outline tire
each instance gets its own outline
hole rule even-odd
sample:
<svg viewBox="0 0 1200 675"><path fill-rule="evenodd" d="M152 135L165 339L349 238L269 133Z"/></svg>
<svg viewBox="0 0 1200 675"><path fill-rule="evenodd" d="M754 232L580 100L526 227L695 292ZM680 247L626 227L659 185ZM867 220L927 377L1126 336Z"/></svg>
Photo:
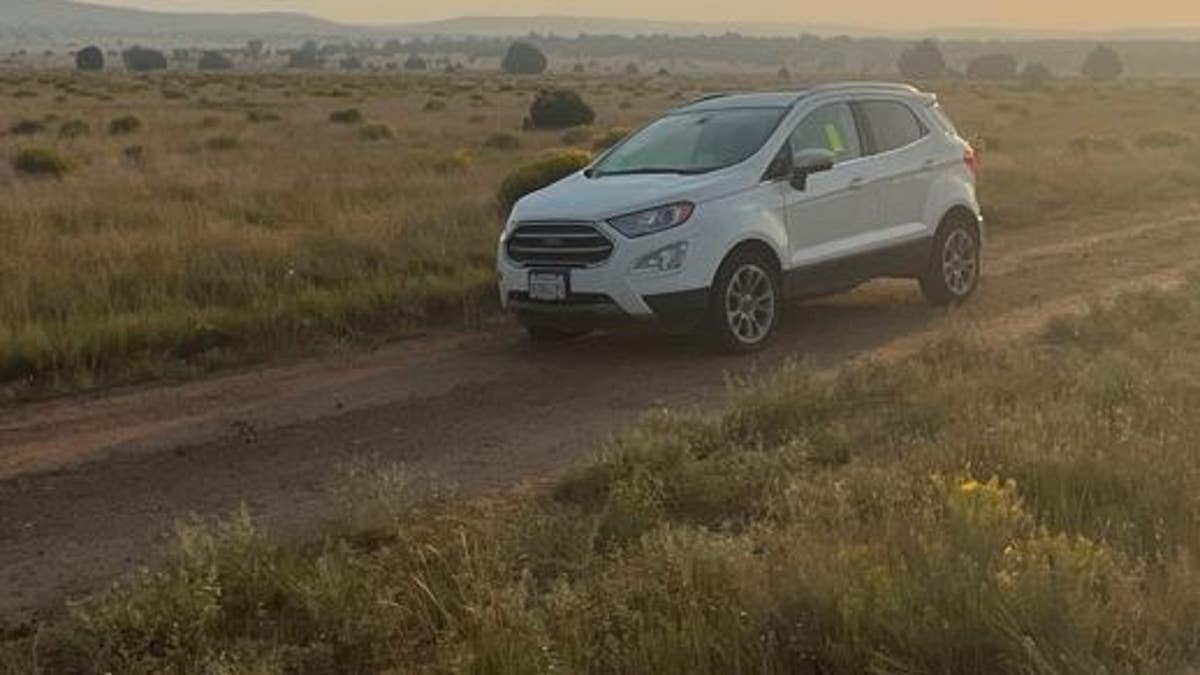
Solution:
<svg viewBox="0 0 1200 675"><path fill-rule="evenodd" d="M718 271L710 293L707 315L707 331L718 347L730 353L749 353L763 348L774 335L779 315L781 295L778 267L773 257L765 252L752 249L735 250L722 264Z"/></svg>
<svg viewBox="0 0 1200 675"><path fill-rule="evenodd" d="M927 269L919 279L921 291L929 304L938 307L964 302L977 290L981 275L981 245L978 227L965 218L957 217L945 221L935 236Z"/></svg>

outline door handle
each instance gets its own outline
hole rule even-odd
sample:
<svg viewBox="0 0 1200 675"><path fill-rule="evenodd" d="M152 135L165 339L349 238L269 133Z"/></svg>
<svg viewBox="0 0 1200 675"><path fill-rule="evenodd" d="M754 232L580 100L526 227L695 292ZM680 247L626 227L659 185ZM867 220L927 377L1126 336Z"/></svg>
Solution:
<svg viewBox="0 0 1200 675"><path fill-rule="evenodd" d="M848 189L853 190L859 190L865 186L866 182L865 178L860 176L852 179L849 183Z"/></svg>

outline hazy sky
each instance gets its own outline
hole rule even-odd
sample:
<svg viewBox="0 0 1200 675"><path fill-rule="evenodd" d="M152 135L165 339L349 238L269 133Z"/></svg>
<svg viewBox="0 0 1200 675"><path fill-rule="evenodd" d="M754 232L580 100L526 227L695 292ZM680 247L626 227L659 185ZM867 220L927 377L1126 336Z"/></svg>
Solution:
<svg viewBox="0 0 1200 675"><path fill-rule="evenodd" d="M1200 0L858 0L850 3L843 0L601 0L283 0L91 0L108 4L170 10L295 10L343 21L361 23L386 23L437 19L463 15L520 15L545 14L715 21L772 21L847 24L872 28L899 29L956 26L1036 28L1060 30L1200 26Z"/></svg>

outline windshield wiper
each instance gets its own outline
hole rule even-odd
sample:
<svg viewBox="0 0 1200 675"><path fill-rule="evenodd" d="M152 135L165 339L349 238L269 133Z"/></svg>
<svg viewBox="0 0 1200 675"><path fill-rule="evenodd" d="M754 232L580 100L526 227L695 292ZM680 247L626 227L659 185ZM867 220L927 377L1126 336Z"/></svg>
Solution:
<svg viewBox="0 0 1200 675"><path fill-rule="evenodd" d="M653 167L613 171L598 171L594 172L595 177L617 176L628 175L647 175L658 174L681 175L697 175L707 173L718 169L722 167L682 168Z"/></svg>

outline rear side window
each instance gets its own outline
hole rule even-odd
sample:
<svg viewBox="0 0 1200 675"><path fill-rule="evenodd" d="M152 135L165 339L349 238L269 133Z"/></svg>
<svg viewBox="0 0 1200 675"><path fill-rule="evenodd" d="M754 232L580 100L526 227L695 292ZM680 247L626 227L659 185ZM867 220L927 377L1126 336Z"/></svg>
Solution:
<svg viewBox="0 0 1200 675"><path fill-rule="evenodd" d="M793 153L798 153L804 150L821 149L833 151L837 163L862 156L862 150L854 116L849 105L841 102L824 106L815 110L803 119L791 136L790 141Z"/></svg>
<svg viewBox="0 0 1200 675"><path fill-rule="evenodd" d="M875 151L881 153L901 148L916 142L926 134L926 130L911 109L903 103L888 101L869 101L858 104L870 128L875 145Z"/></svg>

